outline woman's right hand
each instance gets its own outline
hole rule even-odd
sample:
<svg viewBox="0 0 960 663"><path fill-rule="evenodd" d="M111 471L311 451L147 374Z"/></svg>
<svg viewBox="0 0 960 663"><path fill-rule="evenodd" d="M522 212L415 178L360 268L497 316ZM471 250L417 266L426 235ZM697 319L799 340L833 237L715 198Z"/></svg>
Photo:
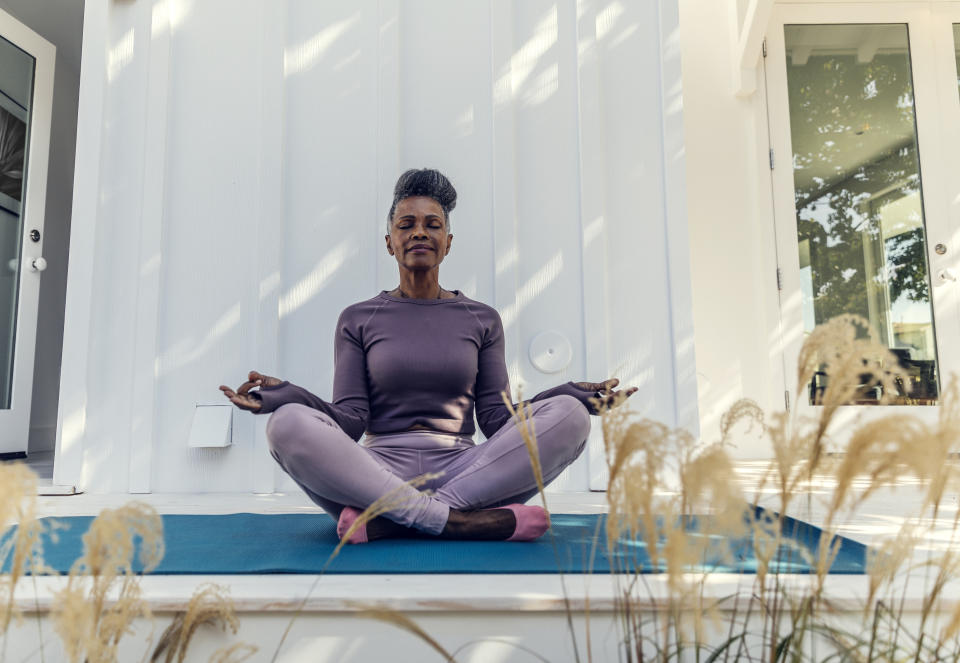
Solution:
<svg viewBox="0 0 960 663"><path fill-rule="evenodd" d="M248 375L248 381L244 383L235 391L227 386L221 384L219 388L230 401L239 408L245 410L255 412L261 409L261 402L250 395L250 389L254 387L272 387L281 384L283 380L273 377L264 375L256 371L250 371Z"/></svg>

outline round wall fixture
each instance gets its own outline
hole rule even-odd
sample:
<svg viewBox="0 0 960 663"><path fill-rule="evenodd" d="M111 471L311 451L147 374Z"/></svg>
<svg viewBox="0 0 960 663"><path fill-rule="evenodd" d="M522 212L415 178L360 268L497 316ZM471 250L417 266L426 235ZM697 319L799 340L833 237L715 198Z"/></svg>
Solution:
<svg viewBox="0 0 960 663"><path fill-rule="evenodd" d="M562 371L570 364L572 357L572 348L570 342L561 332L549 330L540 333L531 340L529 347L529 358L534 367L544 373L554 373Z"/></svg>

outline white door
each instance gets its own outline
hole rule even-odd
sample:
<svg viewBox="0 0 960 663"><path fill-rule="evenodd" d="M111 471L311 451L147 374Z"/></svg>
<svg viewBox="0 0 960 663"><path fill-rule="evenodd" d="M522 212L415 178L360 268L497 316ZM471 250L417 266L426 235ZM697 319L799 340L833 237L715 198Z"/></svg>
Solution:
<svg viewBox="0 0 960 663"><path fill-rule="evenodd" d="M40 275L45 265L42 259L43 225L52 102L55 48L5 12L0 11L0 458L6 459L25 456L28 440Z"/></svg>
<svg viewBox="0 0 960 663"><path fill-rule="evenodd" d="M954 277L960 267L960 237L956 237L960 183L956 177L960 114L955 61L949 22L927 3L880 3L785 5L777 7L767 33L766 75L773 169L774 211L781 285L784 360L788 398L801 413L817 415L817 397L829 376L819 375L809 384L798 387L796 362L801 343L814 326L844 312L866 317L875 335L898 356L912 383L912 392L898 395L895 408L933 419L950 375L960 373L960 285ZM842 440L850 422L890 414L889 408L871 405L879 394L866 391L840 413L838 436Z"/></svg>

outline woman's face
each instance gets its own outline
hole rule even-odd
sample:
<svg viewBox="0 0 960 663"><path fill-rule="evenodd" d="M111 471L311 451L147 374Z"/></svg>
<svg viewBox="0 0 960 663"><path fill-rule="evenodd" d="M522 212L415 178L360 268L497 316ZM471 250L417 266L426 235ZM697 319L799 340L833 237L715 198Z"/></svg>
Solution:
<svg viewBox="0 0 960 663"><path fill-rule="evenodd" d="M415 270L426 270L435 269L442 261L449 251L452 243L453 235L448 233L443 211L439 203L428 196L415 196L402 199L397 203L391 223L390 234L385 236L387 249L390 254L395 256L400 267Z"/></svg>

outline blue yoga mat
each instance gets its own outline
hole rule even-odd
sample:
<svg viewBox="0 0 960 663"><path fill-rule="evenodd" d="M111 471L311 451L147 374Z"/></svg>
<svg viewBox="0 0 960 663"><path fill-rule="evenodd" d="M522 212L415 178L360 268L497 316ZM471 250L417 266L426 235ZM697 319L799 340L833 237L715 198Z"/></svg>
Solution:
<svg viewBox="0 0 960 663"><path fill-rule="evenodd" d="M392 539L345 546L326 568L325 573L347 574L508 573L609 573L612 569L618 572L656 572L641 540L622 540L612 552L605 549L605 515L551 514L556 550L548 533L535 542L454 541L435 539ZM333 519L325 514L261 514L241 513L225 515L162 515L166 553L155 574L221 574L320 573L338 542ZM82 553L82 536L94 518L87 516L55 518L69 529L59 529L57 544L44 535L44 561L63 574ZM821 532L818 528L791 518L784 519L784 536L792 538L792 544L780 547L779 560L772 565L771 572L808 573L812 570L797 549L809 550L813 559ZM729 541L734 555L707 561L700 569L718 572L753 573L757 568L750 537ZM866 546L842 537L830 573L859 574L865 571ZM706 517L691 518L686 527L695 534ZM598 540L591 567L591 550L596 533ZM3 572L9 571L9 560L5 561Z"/></svg>

